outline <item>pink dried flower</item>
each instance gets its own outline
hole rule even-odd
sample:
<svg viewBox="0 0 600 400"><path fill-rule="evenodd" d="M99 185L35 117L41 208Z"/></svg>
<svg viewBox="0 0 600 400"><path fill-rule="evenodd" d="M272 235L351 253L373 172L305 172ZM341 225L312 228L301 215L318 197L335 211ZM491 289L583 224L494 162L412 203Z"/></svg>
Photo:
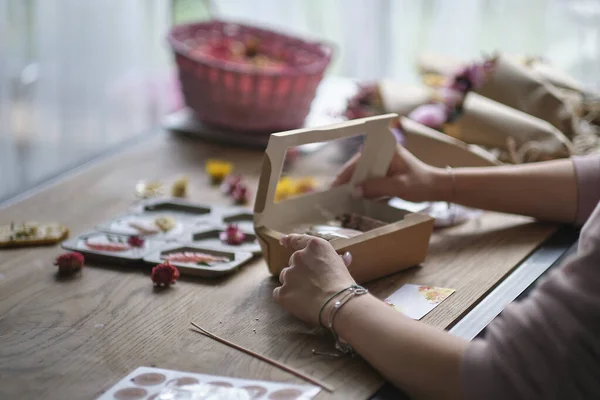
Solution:
<svg viewBox="0 0 600 400"><path fill-rule="evenodd" d="M432 104L426 104L419 107L411 112L408 117L413 120L426 126L436 129L440 128L447 121L448 115L448 108L444 104L440 103L436 103Z"/></svg>
<svg viewBox="0 0 600 400"><path fill-rule="evenodd" d="M168 286L176 282L180 275L179 269L168 262L156 265L152 270L151 277L154 284L158 286L165 285L163 286Z"/></svg>
<svg viewBox="0 0 600 400"><path fill-rule="evenodd" d="M486 76L490 68L490 63L475 63L467 65L459 69L451 80L450 87L451 88L460 92L463 93L479 88L484 84Z"/></svg>
<svg viewBox="0 0 600 400"><path fill-rule="evenodd" d="M346 109L343 113L343 116L350 120L360 118L371 116L383 113L382 100L379 91L378 85L374 83L363 83L358 85L358 92L347 101Z"/></svg>
<svg viewBox="0 0 600 400"><path fill-rule="evenodd" d="M464 93L450 87L441 87L437 93L440 99L446 106L451 107L455 107L460 104L464 101Z"/></svg>
<svg viewBox="0 0 600 400"><path fill-rule="evenodd" d="M232 175L230 175L225 178L221 186L221 190L224 194L229 195L233 194L234 191L236 186L241 182L241 176L236 174Z"/></svg>
<svg viewBox="0 0 600 400"><path fill-rule="evenodd" d="M77 252L71 252L60 255L56 260L54 264L58 267L59 274L71 274L77 272L81 270L84 264L84 257L81 253Z"/></svg>
<svg viewBox="0 0 600 400"><path fill-rule="evenodd" d="M233 200L234 198L235 203L240 204L246 204L248 201L248 191L247 187L243 184L242 183L238 183L235 187L235 188L232 194Z"/></svg>
<svg viewBox="0 0 600 400"><path fill-rule="evenodd" d="M128 244L132 247L143 247L145 242L145 241L142 237L135 235L134 236L130 236L127 241Z"/></svg>
<svg viewBox="0 0 600 400"><path fill-rule="evenodd" d="M221 232L219 236L221 241L226 244L231 245L239 245L243 243L245 239L245 235L239 228L236 224L229 224L224 232Z"/></svg>

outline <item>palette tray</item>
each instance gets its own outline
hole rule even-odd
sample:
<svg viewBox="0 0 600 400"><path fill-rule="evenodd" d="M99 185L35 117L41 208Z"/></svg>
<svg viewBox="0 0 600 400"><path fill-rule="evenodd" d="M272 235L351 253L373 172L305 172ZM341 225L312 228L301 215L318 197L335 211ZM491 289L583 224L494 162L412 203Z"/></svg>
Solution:
<svg viewBox="0 0 600 400"><path fill-rule="evenodd" d="M90 232L62 244L62 248L83 253L89 259L117 264L146 263L156 264L165 262L164 253L188 253L171 257L170 262L179 268L182 274L210 277L223 275L233 272L256 255L260 254L260 248L253 229L253 213L246 208L235 206L231 207L215 206L200 204L181 199L162 198L142 201L131 208L128 212L109 221L96 226L94 232ZM246 237L238 246L221 242L220 235L230 223L236 224ZM133 236L139 236L144 242L140 248L129 245L127 241ZM223 257L224 261L214 263L210 256ZM205 263L192 262L188 260L210 260Z"/></svg>
<svg viewBox="0 0 600 400"><path fill-rule="evenodd" d="M234 271L254 257L252 253L239 251L232 252L215 250L189 243L171 243L166 246L144 257L144 262L154 265L169 261L169 263L177 267L182 274L206 277L213 277L228 274ZM210 261L211 258L216 261Z"/></svg>
<svg viewBox="0 0 600 400"><path fill-rule="evenodd" d="M225 377L146 367L139 367L124 378L98 398L97 400L156 400L161 398L174 400L193 399L218 399L261 400L310 400L319 393L320 389L316 386L281 383Z"/></svg>

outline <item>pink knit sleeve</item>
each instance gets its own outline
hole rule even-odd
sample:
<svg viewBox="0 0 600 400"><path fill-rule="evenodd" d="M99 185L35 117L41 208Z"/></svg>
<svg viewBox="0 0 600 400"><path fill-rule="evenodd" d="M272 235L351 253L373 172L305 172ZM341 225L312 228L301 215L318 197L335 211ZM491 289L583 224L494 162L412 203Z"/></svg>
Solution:
<svg viewBox="0 0 600 400"><path fill-rule="evenodd" d="M582 230L578 255L550 274L527 299L510 305L488 327L485 338L472 341L467 348L463 361L461 374L464 391L468 399L557 399L577 399L600 398L600 205L598 205ZM591 172L586 166L579 175L580 182L585 182ZM585 196L596 191L582 185L581 189ZM584 166L579 161L578 168Z"/></svg>
<svg viewBox="0 0 600 400"><path fill-rule="evenodd" d="M572 158L577 177L578 187L578 210L576 220L576 224L583 225L589 217L597 204L600 200L600 154L593 154L595 155L577 156Z"/></svg>

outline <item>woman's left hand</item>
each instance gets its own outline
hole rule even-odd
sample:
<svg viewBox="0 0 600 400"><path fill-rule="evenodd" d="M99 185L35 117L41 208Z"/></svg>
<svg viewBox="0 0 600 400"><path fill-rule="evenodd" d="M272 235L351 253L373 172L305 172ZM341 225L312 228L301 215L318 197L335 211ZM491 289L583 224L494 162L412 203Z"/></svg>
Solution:
<svg viewBox="0 0 600 400"><path fill-rule="evenodd" d="M319 311L326 300L335 293L348 287L355 283L347 268L352 259L348 253L341 257L336 252L329 242L323 239L305 235L298 235L294 234L281 238L281 244L294 250L289 262L289 266L281 271L279 279L283 286L275 288L273 292L273 298L288 311L300 319L310 324L315 325L319 324Z"/></svg>

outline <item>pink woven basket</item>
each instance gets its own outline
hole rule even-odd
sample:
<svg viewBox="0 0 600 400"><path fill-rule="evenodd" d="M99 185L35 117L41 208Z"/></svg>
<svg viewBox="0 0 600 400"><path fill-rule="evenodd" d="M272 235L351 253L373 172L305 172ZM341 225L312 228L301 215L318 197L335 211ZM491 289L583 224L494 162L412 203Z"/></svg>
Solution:
<svg viewBox="0 0 600 400"><path fill-rule="evenodd" d="M212 20L213 21L174 26L168 36L178 68L185 104L194 111L198 119L204 123L232 130L250 132L275 132L301 127L309 111L318 86L332 57L333 46L320 42L310 42L269 30L241 24ZM207 48L226 42L247 43L248 39L260 42L261 52L278 57L283 62L275 68L259 68L253 65L233 62L215 57L207 52Z"/></svg>

